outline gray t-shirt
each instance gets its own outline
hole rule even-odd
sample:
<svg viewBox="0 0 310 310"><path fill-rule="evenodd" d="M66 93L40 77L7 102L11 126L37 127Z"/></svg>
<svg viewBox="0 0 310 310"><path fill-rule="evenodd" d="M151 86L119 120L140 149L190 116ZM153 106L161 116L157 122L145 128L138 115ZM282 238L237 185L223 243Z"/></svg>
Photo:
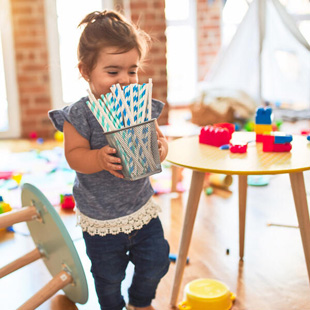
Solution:
<svg viewBox="0 0 310 310"><path fill-rule="evenodd" d="M150 199L154 192L148 177L133 181L125 180L116 177L105 170L91 174L85 174L77 172L73 187L73 193L76 203L77 208L85 215L91 218L99 220L110 220L129 215L140 209ZM49 111L49 117L57 130L63 131L64 120L68 122L74 126L78 133L89 141L91 149L99 149L108 144L102 129L98 122L86 104L88 97L84 97L75 103L62 109ZM152 99L152 118L158 118L164 106L162 102Z"/></svg>

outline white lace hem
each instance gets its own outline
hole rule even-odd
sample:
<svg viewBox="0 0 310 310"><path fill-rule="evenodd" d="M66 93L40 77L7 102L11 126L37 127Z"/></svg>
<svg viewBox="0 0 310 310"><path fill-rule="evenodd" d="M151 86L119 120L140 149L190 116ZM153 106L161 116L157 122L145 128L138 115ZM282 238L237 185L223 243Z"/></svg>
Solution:
<svg viewBox="0 0 310 310"><path fill-rule="evenodd" d="M141 229L143 225L149 223L151 219L156 218L161 210L160 208L151 198L146 204L137 211L127 216L126 216L111 220L97 220L89 217L80 212L77 208L76 210L77 218L77 224L81 227L84 232L88 232L91 236L96 235L104 236L108 234L115 235L122 232L128 234L137 229Z"/></svg>

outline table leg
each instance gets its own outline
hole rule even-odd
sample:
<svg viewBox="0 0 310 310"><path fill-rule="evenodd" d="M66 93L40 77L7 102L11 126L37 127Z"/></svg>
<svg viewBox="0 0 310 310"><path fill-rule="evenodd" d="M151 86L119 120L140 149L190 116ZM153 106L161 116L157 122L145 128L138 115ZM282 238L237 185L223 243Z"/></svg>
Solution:
<svg viewBox="0 0 310 310"><path fill-rule="evenodd" d="M244 253L245 230L246 209L247 189L247 175L240 175L238 176L239 186L239 255L241 260L243 259Z"/></svg>
<svg viewBox="0 0 310 310"><path fill-rule="evenodd" d="M181 178L182 170L182 168L174 165L172 165L171 168L171 192L177 192L177 185Z"/></svg>
<svg viewBox="0 0 310 310"><path fill-rule="evenodd" d="M304 252L307 268L309 280L310 282L310 224L308 207L305 186L303 172L297 172L295 173L290 173L290 178L291 184L295 205L298 220L302 241Z"/></svg>
<svg viewBox="0 0 310 310"><path fill-rule="evenodd" d="M205 173L197 171L193 171L189 193L183 225L181 240L180 240L178 256L176 262L176 269L173 284L172 292L170 302L172 306L176 305L185 266L190 243L194 224L198 207L204 179Z"/></svg>

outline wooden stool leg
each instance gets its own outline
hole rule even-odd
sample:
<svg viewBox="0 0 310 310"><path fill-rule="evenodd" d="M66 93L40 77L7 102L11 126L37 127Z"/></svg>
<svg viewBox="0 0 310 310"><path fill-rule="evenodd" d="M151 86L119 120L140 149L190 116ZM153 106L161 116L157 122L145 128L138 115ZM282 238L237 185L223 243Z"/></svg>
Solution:
<svg viewBox="0 0 310 310"><path fill-rule="evenodd" d="M241 260L243 259L244 253L245 230L246 210L247 187L247 175L240 175L238 176L239 184L239 255Z"/></svg>
<svg viewBox="0 0 310 310"><path fill-rule="evenodd" d="M42 253L40 252L38 248L37 248L32 251L19 258L3 267L0 270L0 278L1 278L21 268L22 267L31 263L42 257Z"/></svg>
<svg viewBox="0 0 310 310"><path fill-rule="evenodd" d="M37 212L36 208L34 206L30 206L28 207L24 207L20 210L7 212L0 215L0 228L5 228L14 224L21 222L33 220L39 217L39 215Z"/></svg>
<svg viewBox="0 0 310 310"><path fill-rule="evenodd" d="M59 290L63 288L68 284L74 281L70 274L65 271L62 271L58 274L46 285L20 307L16 310L31 310L35 309L43 303L52 296Z"/></svg>

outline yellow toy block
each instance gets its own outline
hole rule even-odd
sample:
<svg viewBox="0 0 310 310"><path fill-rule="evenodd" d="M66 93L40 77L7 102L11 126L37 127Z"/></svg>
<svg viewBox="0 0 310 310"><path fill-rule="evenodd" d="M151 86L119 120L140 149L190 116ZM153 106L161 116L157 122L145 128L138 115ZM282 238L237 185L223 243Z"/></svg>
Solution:
<svg viewBox="0 0 310 310"><path fill-rule="evenodd" d="M263 134L267 133L268 134L272 132L272 125L264 124L255 124L254 129L254 130L256 133L257 134Z"/></svg>

